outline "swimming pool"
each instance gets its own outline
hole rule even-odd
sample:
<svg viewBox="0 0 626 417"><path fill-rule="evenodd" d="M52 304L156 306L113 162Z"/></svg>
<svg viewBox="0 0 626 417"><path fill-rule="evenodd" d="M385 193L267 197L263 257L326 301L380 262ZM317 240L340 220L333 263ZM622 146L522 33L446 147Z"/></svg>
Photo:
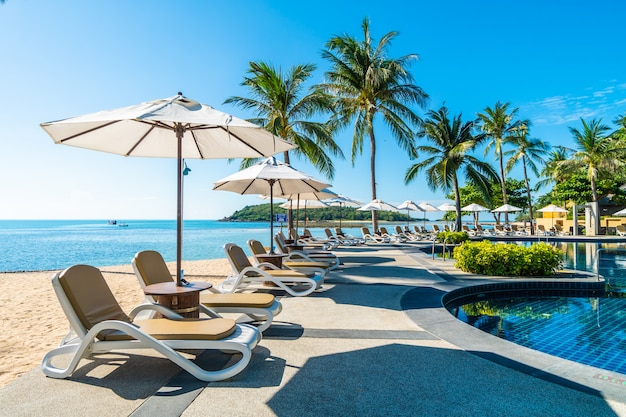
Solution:
<svg viewBox="0 0 626 417"><path fill-rule="evenodd" d="M626 250L623 244L605 244L581 242L551 242L564 252L564 263L566 268L597 273L599 264L599 271L607 280L607 297L597 291L570 292L559 289L557 283L550 292L537 288L518 288L511 291L511 284L501 284L501 288L480 286L472 288L464 288L461 294L450 293L443 299L447 309L457 318L481 330L517 344L555 356L603 369L626 374Z"/></svg>

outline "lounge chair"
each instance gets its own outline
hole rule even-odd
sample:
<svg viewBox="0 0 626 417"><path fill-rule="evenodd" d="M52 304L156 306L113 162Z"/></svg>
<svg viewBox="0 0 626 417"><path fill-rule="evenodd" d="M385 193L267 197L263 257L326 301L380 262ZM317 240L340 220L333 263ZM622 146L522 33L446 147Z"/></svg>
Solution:
<svg viewBox="0 0 626 417"><path fill-rule="evenodd" d="M287 257L282 261L316 261L329 262L331 271L335 269L341 264L339 257L333 253L328 251L322 251L314 249L309 249L303 248L303 250L289 250L287 247L282 234L279 232L275 234L274 239L278 251Z"/></svg>
<svg viewBox="0 0 626 417"><path fill-rule="evenodd" d="M283 269L286 269L303 272L310 272L317 273L323 277L324 279L330 270L330 262L318 261L294 260L287 259L282 261ZM267 251L261 242L251 238L247 243L254 257L257 267L262 268L266 266L262 259L256 258L267 254Z"/></svg>
<svg viewBox="0 0 626 417"><path fill-rule="evenodd" d="M219 286L220 291L231 293L242 291L260 289L267 289L275 287L293 296L305 296L320 288L323 282L322 276L312 273L306 273L289 270L283 270L271 264L266 264L267 270L253 266L248 258L242 248L232 243L228 243L223 246L232 268L232 274L224 281Z"/></svg>
<svg viewBox="0 0 626 417"><path fill-rule="evenodd" d="M219 313L237 313L246 315L259 323L258 328L261 333L270 326L274 317L282 311L282 304L271 294L262 294L220 293L213 286L211 290L200 292L200 311L212 318L221 317ZM144 288L149 285L165 282L173 282L173 278L160 252L149 250L137 252L132 261L133 269L141 287ZM146 302L155 303L156 301L153 296L146 296ZM150 317L156 316L156 311Z"/></svg>
<svg viewBox="0 0 626 417"><path fill-rule="evenodd" d="M407 227L406 231L404 230L399 226L395 226L395 231L397 236L399 236L401 240L405 242L408 241L412 242L421 240L421 236L415 235L409 232Z"/></svg>
<svg viewBox="0 0 626 417"><path fill-rule="evenodd" d="M315 238L313 238L309 231L309 236L299 235L296 233L295 229L290 229L290 237L296 244L316 248L326 250L330 250L338 246L337 242L330 241L326 239L322 240Z"/></svg>
<svg viewBox="0 0 626 417"><path fill-rule="evenodd" d="M360 239L355 238L352 236L347 236L342 233L337 232L338 228L336 228L336 234L333 234L329 228L324 228L324 233L326 234L327 240L333 242L337 242L337 246L343 245L348 246L354 246L359 245L363 243Z"/></svg>
<svg viewBox="0 0 626 417"><path fill-rule="evenodd" d="M391 239L388 237L384 237L378 234L371 234L368 228L366 227L361 227L361 230L363 238L366 242L379 243L390 243Z"/></svg>
<svg viewBox="0 0 626 417"><path fill-rule="evenodd" d="M476 231L471 229L466 225L462 225L462 231L466 232L469 236L476 236L477 232Z"/></svg>
<svg viewBox="0 0 626 417"><path fill-rule="evenodd" d="M71 331L62 341L60 346L53 349L44 356L41 367L44 374L54 378L66 378L72 374L82 359L94 353L103 353L115 350L140 349L154 349L201 381L217 381L226 379L238 374L247 366L251 358L251 352L260 340L261 334L255 327L244 324L236 324L234 320L222 318L188 320L160 305L144 304L136 307L128 316L120 307L98 268L86 265L76 265L52 276L52 285L70 325ZM241 353L242 357L235 363L220 370L204 370L176 350L217 349L223 352ZM150 309L156 310L167 318L134 320L137 313ZM51 364L58 355L73 354L68 366L62 369Z"/></svg>
<svg viewBox="0 0 626 417"><path fill-rule="evenodd" d="M555 234L552 231L548 230L545 229L545 226L541 225L537 225L537 235L540 236L550 236Z"/></svg>

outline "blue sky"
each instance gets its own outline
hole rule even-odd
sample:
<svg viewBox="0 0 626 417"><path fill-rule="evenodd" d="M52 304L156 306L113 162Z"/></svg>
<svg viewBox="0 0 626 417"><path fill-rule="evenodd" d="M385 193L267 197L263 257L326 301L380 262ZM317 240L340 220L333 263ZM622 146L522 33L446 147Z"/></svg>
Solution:
<svg viewBox="0 0 626 417"><path fill-rule="evenodd" d="M360 39L362 18L369 17L374 39L390 31L400 32L389 51L394 57L416 52L421 58L410 68L415 80L430 96L429 109L437 109L445 102L453 114L463 113L464 119L474 118L478 112L500 100L519 108L519 117L533 120L532 135L555 145L571 145L569 127L580 127L580 118L601 118L609 126L618 115L626 113L626 57L623 30L626 3L618 0L589 2L501 1L395 1L322 1L311 2L232 0L228 2L200 1L120 1L94 2L23 0L7 0L0 8L0 92L0 219L176 219L176 167L174 159L129 158L55 144L40 127L40 123L171 96L180 91L189 97L246 119L252 115L222 102L230 96L248 94L240 84L250 61L264 60L286 69L297 64L314 63L319 67L313 82L321 82L327 64L319 57L326 41L334 35L349 34ZM185 219L218 219L241 207L262 202L258 198L211 190L214 182L237 171L238 164L221 160L187 161L192 171L185 182ZM406 187L402 178L411 163L379 123L377 163L378 197L396 205L407 199L438 204L445 200L443 191L432 192L421 178ZM369 147L352 167L350 160L351 129L336 136L348 158L336 161L337 175L332 182L334 191L365 202L370 200ZM293 166L324 180L308 163L295 159Z"/></svg>

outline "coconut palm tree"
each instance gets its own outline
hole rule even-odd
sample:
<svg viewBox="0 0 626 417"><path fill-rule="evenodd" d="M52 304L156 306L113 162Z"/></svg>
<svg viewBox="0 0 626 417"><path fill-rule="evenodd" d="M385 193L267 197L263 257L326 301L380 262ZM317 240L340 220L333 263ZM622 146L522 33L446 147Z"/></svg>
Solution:
<svg viewBox="0 0 626 417"><path fill-rule="evenodd" d="M284 163L291 163L290 152L309 160L317 170L330 179L334 178L335 170L331 156L343 157L343 153L334 141L329 124L310 120L318 114L332 111L332 102L329 96L318 88L313 88L307 94L304 89L304 83L309 79L316 68L314 64L297 65L285 73L265 62L251 62L242 85L248 87L251 97L231 96L224 103L233 103L243 108L253 110L257 117L248 120L265 128L274 134L296 145L295 149L283 153ZM244 159L241 164L241 168L245 168L256 162L256 159ZM293 228L292 211L288 210L288 227Z"/></svg>
<svg viewBox="0 0 626 417"><path fill-rule="evenodd" d="M489 193L490 181L496 181L498 177L497 173L489 163L480 160L469 154L480 144L486 140L486 134L473 134L477 121L462 122L460 114L451 120L448 116L448 109L443 105L438 111L430 110L422 130L417 134L432 142L432 146L422 145L417 147L417 153L429 155L424 160L413 165L406 171L405 180L406 185L416 179L419 172L425 170L427 183L432 190L441 189L445 191L454 190L456 213L456 230L461 230L461 203L458 174L460 170L465 178L473 183L485 196Z"/></svg>
<svg viewBox="0 0 626 417"><path fill-rule="evenodd" d="M562 146L555 146L549 153L539 177L541 178L537 183L535 187L535 191L548 186L553 185L565 179L566 177L561 166L561 162L567 160L570 156L573 150Z"/></svg>
<svg viewBox="0 0 626 417"><path fill-rule="evenodd" d="M290 152L307 158L317 170L331 180L334 176L335 171L331 155L343 157L343 153L334 141L328 124L309 120L320 113L333 111L330 97L319 89L313 89L305 94L304 83L309 79L316 68L314 64L297 65L285 73L265 62L251 62L242 85L248 87L251 97L232 96L223 103L233 103L243 108L253 110L257 117L248 120L263 127L274 134L296 145L295 149L284 153L284 163L290 163ZM242 168L248 166L256 161L248 159L242 162Z"/></svg>
<svg viewBox="0 0 626 417"><path fill-rule="evenodd" d="M528 167L538 177L540 174L538 166L545 164L544 157L550 148L549 144L539 139L528 137L530 123L528 120L521 122L516 134L510 137L510 143L515 147L513 149L503 152L503 156L509 157L505 169L508 174L518 162L522 163L525 184L527 195L530 221L531 223L531 234L534 234L533 215L533 208L531 194L531 190L528 178Z"/></svg>
<svg viewBox="0 0 626 417"><path fill-rule="evenodd" d="M618 168L624 165L624 157L626 150L623 143L610 137L606 136L610 129L599 120L594 119L587 121L581 118L582 130L571 127L569 129L574 139L576 146L572 158L559 162L559 168L565 173L577 172L584 168L589 179L592 195L592 202L597 202L599 198L597 190L597 183L598 179L605 175L615 172ZM599 230L599 216L596 216L596 230Z"/></svg>
<svg viewBox="0 0 626 417"><path fill-rule="evenodd" d="M322 56L331 63L331 68L325 75L327 81L319 86L335 98L335 114L333 118L336 128L345 127L354 121L354 128L352 144L352 164L362 152L365 138L369 138L370 150L371 189L372 199L376 199L376 138L374 128L376 116L380 116L398 145L410 155L414 154L414 133L411 126L420 126L421 120L408 106L414 104L425 106L428 96L424 91L413 83L413 78L407 69L410 63L418 59L417 55L411 54L392 59L387 54L392 40L397 36L397 32L390 32L384 35L376 45L372 38L368 19L364 19L362 26L364 39L358 40L348 35L332 37L327 43ZM378 212L372 211L372 223L374 230L378 230Z"/></svg>
<svg viewBox="0 0 626 417"><path fill-rule="evenodd" d="M503 204L507 204L507 196L505 180L503 148L519 126L520 122L514 120L518 111L517 107L509 112L508 109L511 103L502 103L498 100L493 108L488 107L484 109L483 113L479 113L478 117L482 123L481 128L491 140L487 145L485 149L485 156L493 149L499 164L500 181L503 199ZM508 223L508 212L505 212L505 223Z"/></svg>

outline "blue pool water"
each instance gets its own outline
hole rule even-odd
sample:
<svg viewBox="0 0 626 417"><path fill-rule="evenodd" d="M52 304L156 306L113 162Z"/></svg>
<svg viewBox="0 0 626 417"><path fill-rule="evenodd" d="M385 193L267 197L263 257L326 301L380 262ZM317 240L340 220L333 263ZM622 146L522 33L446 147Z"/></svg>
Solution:
<svg viewBox="0 0 626 417"><path fill-rule="evenodd" d="M566 268L598 273L608 280L608 289L614 292L607 298L587 297L532 297L500 298L494 297L448 309L459 319L481 330L523 346L562 358L607 370L626 374L626 297L626 275L626 253L622 244L572 243L555 243L564 253L564 263Z"/></svg>

